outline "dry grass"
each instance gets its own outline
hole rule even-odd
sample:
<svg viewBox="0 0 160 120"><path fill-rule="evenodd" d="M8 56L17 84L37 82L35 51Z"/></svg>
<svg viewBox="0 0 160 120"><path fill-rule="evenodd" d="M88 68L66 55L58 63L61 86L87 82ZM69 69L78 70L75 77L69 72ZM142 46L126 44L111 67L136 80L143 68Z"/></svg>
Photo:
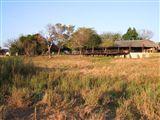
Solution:
<svg viewBox="0 0 160 120"><path fill-rule="evenodd" d="M34 111L34 106L37 106L37 117L41 118L64 119L118 119L160 119L160 110L158 106L160 106L160 59L157 57L141 59L124 59L120 58L98 57L69 56L55 56L50 59L44 56L40 57L25 58L25 63L29 63L27 62L31 60L38 69L33 68L37 71L33 74L29 74L28 77L24 77L17 72L12 79L15 81L12 85L11 90L8 96L9 96L8 106L13 107L19 108L25 106L30 108ZM30 117L33 118L34 112L31 112ZM24 114L20 119L23 119Z"/></svg>

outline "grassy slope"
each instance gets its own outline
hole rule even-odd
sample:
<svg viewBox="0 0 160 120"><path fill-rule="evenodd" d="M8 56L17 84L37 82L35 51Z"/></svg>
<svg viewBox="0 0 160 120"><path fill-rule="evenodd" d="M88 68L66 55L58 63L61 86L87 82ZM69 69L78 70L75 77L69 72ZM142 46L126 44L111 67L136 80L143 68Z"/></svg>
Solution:
<svg viewBox="0 0 160 120"><path fill-rule="evenodd" d="M105 118L110 119L110 118L123 119L160 119L160 110L158 106L160 106L160 71L159 67L160 63L159 58L135 59L122 59L118 58L116 59L104 57L91 57L69 56L56 56L50 59L46 57L41 57L25 58L26 64L31 65L27 61L32 61L37 67L32 66L28 71L32 72L37 71L33 74L28 74L25 76L21 73L17 72L10 78L13 82L8 92L9 99L5 108L9 110L5 113L7 118L7 114L12 113L13 108L21 108L26 109L26 113L30 113L18 117L23 118L33 117L33 107L36 106L39 111L37 116L41 117L52 117L56 119L61 118L59 119L70 118L68 119L76 118L101 119ZM3 100L2 104L6 103L3 94L1 95ZM45 115L42 115L42 109L45 109Z"/></svg>

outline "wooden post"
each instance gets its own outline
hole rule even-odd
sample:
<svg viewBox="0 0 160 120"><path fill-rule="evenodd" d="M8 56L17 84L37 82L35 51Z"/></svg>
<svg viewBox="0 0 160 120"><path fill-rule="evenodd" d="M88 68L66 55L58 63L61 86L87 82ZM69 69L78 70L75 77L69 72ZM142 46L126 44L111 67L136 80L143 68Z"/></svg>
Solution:
<svg viewBox="0 0 160 120"><path fill-rule="evenodd" d="M142 44L142 53L144 50L144 44Z"/></svg>
<svg viewBox="0 0 160 120"><path fill-rule="evenodd" d="M1 115L1 119L3 120L4 119L3 116L3 108L2 106Z"/></svg>
<svg viewBox="0 0 160 120"><path fill-rule="evenodd" d="M36 105L35 107L34 116L34 120L37 120L37 114Z"/></svg>
<svg viewBox="0 0 160 120"><path fill-rule="evenodd" d="M131 44L129 47L129 52L131 52Z"/></svg>
<svg viewBox="0 0 160 120"><path fill-rule="evenodd" d="M92 47L92 53L94 53L94 47Z"/></svg>
<svg viewBox="0 0 160 120"><path fill-rule="evenodd" d="M2 106L1 115L1 119L4 120L5 120L5 106Z"/></svg>
<svg viewBox="0 0 160 120"><path fill-rule="evenodd" d="M105 46L105 51L106 53L107 49Z"/></svg>
<svg viewBox="0 0 160 120"><path fill-rule="evenodd" d="M118 47L118 54L119 52L119 45Z"/></svg>

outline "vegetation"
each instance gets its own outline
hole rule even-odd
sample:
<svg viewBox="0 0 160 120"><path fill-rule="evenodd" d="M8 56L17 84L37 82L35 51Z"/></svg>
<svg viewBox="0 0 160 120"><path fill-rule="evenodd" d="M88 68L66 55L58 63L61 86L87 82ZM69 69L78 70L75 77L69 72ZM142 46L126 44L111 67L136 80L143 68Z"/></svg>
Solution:
<svg viewBox="0 0 160 120"><path fill-rule="evenodd" d="M142 39L151 39L153 36L153 32L152 31L143 29L143 31L142 29L139 33L139 38Z"/></svg>
<svg viewBox="0 0 160 120"><path fill-rule="evenodd" d="M122 35L119 33L112 33L108 32L110 33L105 33L101 34L101 38L104 40L113 40L111 41L121 40L122 39Z"/></svg>
<svg viewBox="0 0 160 120"><path fill-rule="evenodd" d="M152 31L147 30L143 30L138 33L136 29L134 27L133 29L129 27L126 33L122 35L119 33L109 33L111 32L100 34L102 35L97 34L95 30L91 28L81 27L76 30L75 31L75 26L71 25L67 25L59 23L55 24L50 24L47 26L45 34L42 36L40 33L31 35L21 36L17 39L9 43L9 48L12 55L18 54L23 55L31 56L36 55L48 54L50 59L53 50L57 52L58 55L65 50L71 51L74 50L79 50L80 54L81 53L83 48L85 51L85 49L90 48L93 52L95 47L106 47L113 46L114 42L118 40L135 40L150 39L153 35Z"/></svg>
<svg viewBox="0 0 160 120"><path fill-rule="evenodd" d="M139 38L138 39L138 34L135 28L133 28L133 29L129 27L127 31L122 37L124 40L138 40Z"/></svg>
<svg viewBox="0 0 160 120"><path fill-rule="evenodd" d="M58 48L59 48L58 53L59 55L60 53L60 51L63 46L64 48L65 43L66 45L71 36L74 30L74 26L70 25L63 25L60 23L58 23L54 25L49 24L47 27L47 34L48 32L47 36L48 46L49 58L50 56L50 50L52 46L53 42L57 42Z"/></svg>
<svg viewBox="0 0 160 120"><path fill-rule="evenodd" d="M36 57L28 58L10 57L0 58L0 102L1 106L0 109L5 119L34 119L35 117L43 119L49 118L52 119L124 119L160 119L160 84L159 77L160 79L158 58L158 57L141 59L123 59L119 58L115 59L108 57L93 57L71 56L55 56L49 60L47 57ZM32 59L33 63L30 62Z"/></svg>
<svg viewBox="0 0 160 120"><path fill-rule="evenodd" d="M82 49L86 47L87 48L92 48L92 51L94 51L94 47L97 47L101 42L101 38L99 36L93 29L89 28L79 28L73 35L70 41L71 48L72 46L75 50L77 47L80 51L80 55L82 51Z"/></svg>
<svg viewBox="0 0 160 120"><path fill-rule="evenodd" d="M109 47L114 45L114 41L119 40L123 39L122 38L122 35L118 33L104 33L100 35L102 40L102 42L100 46L103 47Z"/></svg>
<svg viewBox="0 0 160 120"><path fill-rule="evenodd" d="M20 36L20 38L19 39L9 43L9 48L12 55L16 55L16 53L22 55L26 55L30 56L35 55L40 55L45 53L47 49L47 43L45 39L42 35L38 34L32 34L34 35L30 35L24 36L25 35Z"/></svg>

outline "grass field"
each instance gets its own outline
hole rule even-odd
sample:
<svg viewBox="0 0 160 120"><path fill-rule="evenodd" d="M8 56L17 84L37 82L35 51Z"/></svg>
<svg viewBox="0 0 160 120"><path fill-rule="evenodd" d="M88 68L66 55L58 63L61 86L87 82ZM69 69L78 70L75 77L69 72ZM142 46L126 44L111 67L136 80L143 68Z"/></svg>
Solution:
<svg viewBox="0 0 160 120"><path fill-rule="evenodd" d="M84 119L101 120L105 119L110 120L110 119L123 120L135 120L139 119L146 120L156 120L160 119L160 60L158 57L137 59L112 58L110 57L94 57L72 56L54 56L50 59L44 56L38 57L29 57L31 58L19 57L16 58L12 57L0 58L0 97L0 106L1 113L0 117L7 119L39 119L46 119L46 118L63 120L64 119Z"/></svg>

